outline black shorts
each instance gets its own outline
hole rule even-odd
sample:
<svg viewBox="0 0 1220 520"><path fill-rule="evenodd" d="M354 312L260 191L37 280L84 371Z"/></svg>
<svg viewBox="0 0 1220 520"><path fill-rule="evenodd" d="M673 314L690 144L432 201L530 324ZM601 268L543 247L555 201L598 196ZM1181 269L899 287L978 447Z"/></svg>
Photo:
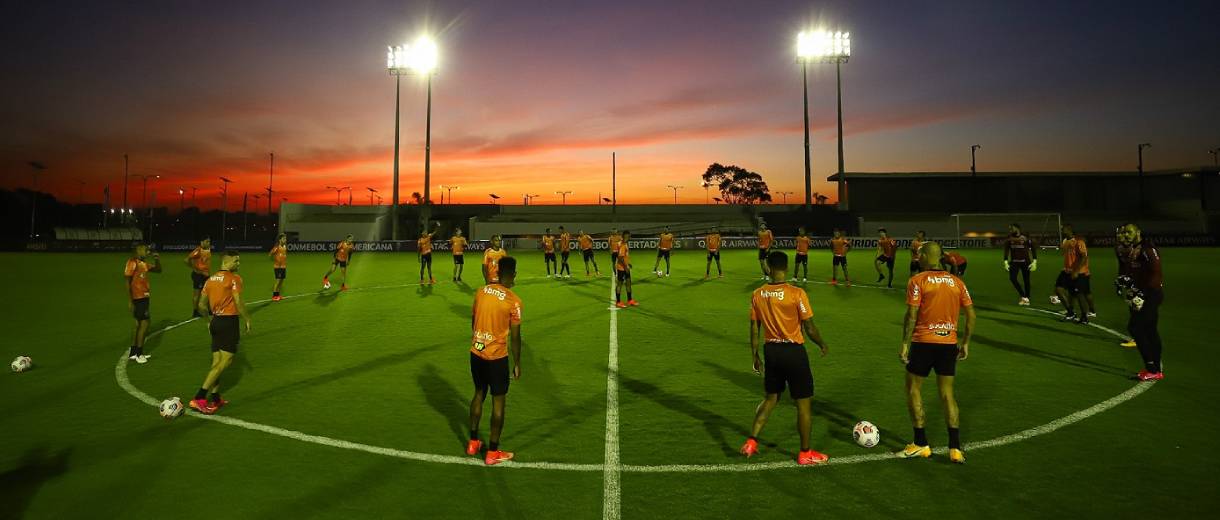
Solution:
<svg viewBox="0 0 1220 520"><path fill-rule="evenodd" d="M611 255L611 262L612 266L617 263L618 253L616 252L612 252Z"/></svg>
<svg viewBox="0 0 1220 520"><path fill-rule="evenodd" d="M707 260L710 261L714 259L719 262L720 260L720 252L718 251L709 251L707 254Z"/></svg>
<svg viewBox="0 0 1220 520"><path fill-rule="evenodd" d="M546 252L548 253L544 253L544 261L549 262L553 262L556 260L556 256L554 252Z"/></svg>
<svg viewBox="0 0 1220 520"><path fill-rule="evenodd" d="M1091 277L1089 275L1081 274L1076 278L1075 283L1076 281L1075 288L1078 293L1087 295L1091 293L1091 285L1090 281Z"/></svg>
<svg viewBox="0 0 1220 520"><path fill-rule="evenodd" d="M773 343L769 342L764 345L764 386L766 394L781 394L787 385L792 399L801 399L813 397L814 392L814 383L811 371L807 352L803 345L792 343Z"/></svg>
<svg viewBox="0 0 1220 520"><path fill-rule="evenodd" d="M348 263L348 261L342 260L338 260L337 258L333 260L333 264L337 264L339 268L346 268Z"/></svg>
<svg viewBox="0 0 1220 520"><path fill-rule="evenodd" d="M562 251L561 254L561 258L562 262L566 264L568 261L570 255L570 251Z"/></svg>
<svg viewBox="0 0 1220 520"><path fill-rule="evenodd" d="M906 370L911 374L921 377L927 377L933 369L938 376L954 376L958 353L958 346L951 344L915 343L911 344Z"/></svg>
<svg viewBox="0 0 1220 520"><path fill-rule="evenodd" d="M808 261L808 254L801 254L799 253L795 255L795 265L806 265L807 267Z"/></svg>
<svg viewBox="0 0 1220 520"><path fill-rule="evenodd" d="M631 280L631 274L630 270L617 270L617 280L621 283L626 282Z"/></svg>
<svg viewBox="0 0 1220 520"><path fill-rule="evenodd" d="M274 268L274 278L278 280L282 280L286 278L286 268Z"/></svg>
<svg viewBox="0 0 1220 520"><path fill-rule="evenodd" d="M587 262L593 260L594 260L594 253L592 249L582 250L582 254L583 260Z"/></svg>
<svg viewBox="0 0 1220 520"><path fill-rule="evenodd" d="M886 264L888 268L892 269L896 260L892 257L888 257L884 255L879 255L874 261L879 262Z"/></svg>
<svg viewBox="0 0 1220 520"><path fill-rule="evenodd" d="M1071 294L1076 294L1079 290L1079 276L1076 281L1072 279L1070 273L1061 270L1056 280L1055 288L1062 288L1066 290Z"/></svg>
<svg viewBox="0 0 1220 520"><path fill-rule="evenodd" d="M918 260L912 260L910 263L910 271L913 273L917 273L921 271L921 266Z"/></svg>
<svg viewBox="0 0 1220 520"><path fill-rule="evenodd" d="M847 256L841 256L835 255L837 256L833 256L832 262L832 266L842 266L847 267Z"/></svg>
<svg viewBox="0 0 1220 520"><path fill-rule="evenodd" d="M758 259L761 261L766 259L769 252L769 249L764 249L760 248L759 250Z"/></svg>
<svg viewBox="0 0 1220 520"><path fill-rule="evenodd" d="M966 271L968 263L964 263L960 265L953 266L953 272L958 276L963 276Z"/></svg>
<svg viewBox="0 0 1220 520"><path fill-rule="evenodd" d="M132 301L133 318L137 320L150 320L150 302L149 298L140 298Z"/></svg>
<svg viewBox="0 0 1220 520"><path fill-rule="evenodd" d="M238 316L214 316L210 324L209 329L212 337L211 348L212 352L222 351L237 354L240 337L240 321Z"/></svg>
<svg viewBox="0 0 1220 520"><path fill-rule="evenodd" d="M203 274L196 272L192 272L191 275L193 289L198 290L202 290L209 275Z"/></svg>
<svg viewBox="0 0 1220 520"><path fill-rule="evenodd" d="M422 253L420 256L420 263L422 264L431 265L432 261L432 257L431 252L426 253Z"/></svg>
<svg viewBox="0 0 1220 520"><path fill-rule="evenodd" d="M510 382L509 371L509 362L507 356L493 360L486 360L470 352L470 366L473 383L476 392L489 393L493 396L502 396L507 394Z"/></svg>
<svg viewBox="0 0 1220 520"><path fill-rule="evenodd" d="M670 251L668 250L658 250L657 254L657 258L665 258L666 260L670 259Z"/></svg>

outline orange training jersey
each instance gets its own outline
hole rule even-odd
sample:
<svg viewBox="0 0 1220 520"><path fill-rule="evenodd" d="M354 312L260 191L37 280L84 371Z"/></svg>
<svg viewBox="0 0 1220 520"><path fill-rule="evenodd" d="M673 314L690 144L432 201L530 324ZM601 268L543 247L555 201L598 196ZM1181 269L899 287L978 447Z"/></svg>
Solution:
<svg viewBox="0 0 1220 520"><path fill-rule="evenodd" d="M238 311L234 296L241 294L243 283L242 279L238 274L223 270L210 277L205 283L203 293L207 298L213 316L238 316Z"/></svg>
<svg viewBox="0 0 1220 520"><path fill-rule="evenodd" d="M845 255L849 246L848 239L840 237L841 238L832 238L831 245L833 255L841 257Z"/></svg>
<svg viewBox="0 0 1220 520"><path fill-rule="evenodd" d="M911 252L912 260L918 260L919 254L920 249L925 242L917 239L912 239Z"/></svg>
<svg viewBox="0 0 1220 520"><path fill-rule="evenodd" d="M758 240L758 245L759 249L770 249L773 239L773 233L769 230L759 231Z"/></svg>
<svg viewBox="0 0 1220 520"><path fill-rule="evenodd" d="M580 249L586 251L592 249L593 245L593 240L591 236L587 234L581 234L578 239Z"/></svg>
<svg viewBox="0 0 1220 520"><path fill-rule="evenodd" d="M542 242L543 248L545 253L554 253L554 237L550 235L542 235Z"/></svg>
<svg viewBox="0 0 1220 520"><path fill-rule="evenodd" d="M349 260L350 254L354 248L354 244L351 244L345 241L341 241L336 248L335 260L346 262Z"/></svg>
<svg viewBox="0 0 1220 520"><path fill-rule="evenodd" d="M468 243L466 238L461 236L455 236L450 238L451 251L454 256L462 256L464 253L464 249Z"/></svg>
<svg viewBox="0 0 1220 520"><path fill-rule="evenodd" d="M630 263L629 256L629 249L626 241L622 241L619 246L616 267L617 271L627 271Z"/></svg>
<svg viewBox="0 0 1220 520"><path fill-rule="evenodd" d="M769 283L753 291L750 315L752 321L761 322L766 342L794 343L803 345L804 339L801 323L813 315L806 292L800 288L783 283Z"/></svg>
<svg viewBox="0 0 1220 520"><path fill-rule="evenodd" d="M967 263L967 259L959 253L955 251L950 251L943 254L947 261L953 265L958 266L963 265Z"/></svg>
<svg viewBox="0 0 1220 520"><path fill-rule="evenodd" d="M270 250L273 261L273 268L286 268L287 249L286 246L277 245Z"/></svg>
<svg viewBox="0 0 1220 520"><path fill-rule="evenodd" d="M126 262L124 275L131 278L129 286L131 299L135 300L142 299L150 297L150 285L147 276L149 269L147 262L138 258L131 258Z"/></svg>
<svg viewBox="0 0 1220 520"><path fill-rule="evenodd" d="M570 252L570 247L571 235L565 231L559 235L559 247L561 252Z"/></svg>
<svg viewBox="0 0 1220 520"><path fill-rule="evenodd" d="M881 254L886 257L891 259L895 257L897 244L895 240L889 237L878 240L878 244L881 250Z"/></svg>
<svg viewBox="0 0 1220 520"><path fill-rule="evenodd" d="M613 252L617 252L619 244L622 242L622 235L617 233L609 234L608 241L609 249Z"/></svg>
<svg viewBox="0 0 1220 520"><path fill-rule="evenodd" d="M510 289L493 282L477 291L474 298L473 309L472 343L471 352L475 355L486 360L495 360L508 356L507 345L512 324L521 324L521 301Z"/></svg>
<svg viewBox="0 0 1220 520"><path fill-rule="evenodd" d="M1089 275L1089 270L1087 250L1087 246L1083 237L1078 235L1074 237L1064 240L1061 246L1064 258L1064 271L1069 273L1074 271L1076 262L1083 256L1083 259L1080 274Z"/></svg>
<svg viewBox="0 0 1220 520"><path fill-rule="evenodd" d="M805 236L798 236L795 240L796 250L797 254L802 256L807 255L811 244L811 237Z"/></svg>
<svg viewBox="0 0 1220 520"><path fill-rule="evenodd" d="M187 257L192 260L191 265L192 269L196 272L205 275L210 274L210 259L212 253L210 249L204 249L201 247L196 247Z"/></svg>
<svg viewBox="0 0 1220 520"><path fill-rule="evenodd" d="M715 233L707 235L706 240L706 246L708 252L718 252L720 245L721 241L721 237L718 233Z"/></svg>
<svg viewBox="0 0 1220 520"><path fill-rule="evenodd" d="M957 324L961 308L972 306L972 301L964 282L959 278L944 271L925 271L910 278L907 289L907 304L919 306L913 338L913 342L955 345L957 341Z"/></svg>
<svg viewBox="0 0 1220 520"><path fill-rule="evenodd" d="M432 234L422 234L418 240L418 245L420 255L426 254L430 254L433 250L432 245Z"/></svg>
<svg viewBox="0 0 1220 520"><path fill-rule="evenodd" d="M673 233L662 233L659 237L658 248L663 251L668 251L672 249L674 237Z"/></svg>
<svg viewBox="0 0 1220 520"><path fill-rule="evenodd" d="M499 281L499 275L498 264L499 260L507 255L507 251L502 248L497 250L489 248L483 253L483 265L487 266L489 280L494 283Z"/></svg>

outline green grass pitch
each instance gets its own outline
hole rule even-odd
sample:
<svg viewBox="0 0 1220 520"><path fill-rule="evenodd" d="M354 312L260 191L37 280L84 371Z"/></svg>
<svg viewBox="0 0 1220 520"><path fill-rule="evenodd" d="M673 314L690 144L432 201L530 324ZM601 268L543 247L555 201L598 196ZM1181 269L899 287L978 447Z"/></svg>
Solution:
<svg viewBox="0 0 1220 520"><path fill-rule="evenodd" d="M0 517L83 518L406 517L415 518L597 518L603 516L606 448L607 374L610 331L609 278L587 278L576 254L572 280L545 279L541 254L520 252L518 293L524 302L523 377L511 385L503 444L519 461L573 464L593 471L497 467L421 461L313 443L190 416L167 421L116 383L116 362L129 344L130 322L122 276L123 254L1 254L0 264L7 275L1 355L31 355L34 369L1 377ZM725 278L704 282L702 252L676 252L670 279L651 277L652 251L634 251L637 308L617 311L620 502L624 518L792 518L798 515L892 517L1136 517L1151 512L1174 516L1217 511L1217 380L1216 249L1163 250L1167 287L1160 328L1165 344L1166 379L1129 401L1058 430L1001 446L968 451L968 465L954 466L941 454L929 460L884 460L811 468L786 467L759 471L643 472L630 469L677 464L728 465L787 463L798 449L794 409L786 399L763 432L761 455L747 462L737 454L762 393L762 379L749 371L748 294L761 283L753 250L724 253ZM467 359L472 292L480 279L477 260L467 266L468 288L452 283L449 255L436 254L436 287L419 287L414 254L357 253L351 262L350 292L318 292L329 254L291 254L284 302L252 304L253 332L244 335L238 360L220 382L230 405L220 415L262 425L392 450L462 458L470 386ZM1059 323L1055 316L1017 307L997 250L969 252L968 283L980 314L970 359L960 364L957 386L964 442L976 443L1028 430L1084 410L1131 389L1140 358L1101 329ZM812 358L815 383L813 446L837 460L892 451L911 439L897 352L904 307L901 290L875 289L870 250L850 255L857 286L805 285L831 354ZM151 362L126 368L132 386L154 397L190 396L199 385L210 359L206 327L196 320L150 339ZM165 254L165 273L152 275L153 331L189 319L189 274L179 254ZM1093 264L1098 323L1123 332L1127 313L1110 288L1115 266L1110 251L1099 248ZM242 257L247 302L270 297L271 266L263 252ZM1046 309L1059 259L1051 252L1034 275L1034 307ZM883 444L870 450L854 445L849 430L860 419L881 427ZM925 388L930 440L938 448L947 440L933 388ZM829 254L819 250L810 259L815 280L829 278ZM905 285L904 257L897 272Z"/></svg>

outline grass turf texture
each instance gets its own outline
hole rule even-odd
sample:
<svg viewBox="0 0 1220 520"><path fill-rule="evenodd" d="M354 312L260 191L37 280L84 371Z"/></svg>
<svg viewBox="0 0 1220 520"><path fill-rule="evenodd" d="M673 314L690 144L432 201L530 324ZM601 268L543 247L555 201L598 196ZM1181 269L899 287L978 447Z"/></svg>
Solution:
<svg viewBox="0 0 1220 520"><path fill-rule="evenodd" d="M2 516L33 518L327 516L594 518L602 515L603 473L462 466L411 461L312 444L185 416L168 422L115 384L114 363L128 345L131 324L121 276L122 254L2 254L0 264L11 277L4 312L11 332L0 354L32 356L34 370L0 378ZM1167 379L1128 403L1058 431L1011 445L970 452L968 466L952 466L943 458L741 473L621 473L623 517L788 517L802 513L914 516L1134 516L1149 510L1170 514L1217 511L1217 459L1208 445L1216 426L1217 354L1205 342L1218 334L1213 301L1220 279L1213 267L1216 249L1163 250L1168 288L1160 324L1166 347ZM472 289L451 283L448 255L435 255L436 287L376 288L416 282L418 270L414 254L355 254L347 293L317 291L329 254L292 254L285 293L302 297L252 306L254 332L244 335L238 359L221 380L226 416L339 439L416 452L461 456L470 390L467 356ZM676 252L672 279L651 276L652 253L635 251L635 296L642 306L618 312L621 463L626 464L743 464L792 460L798 445L794 408L784 401L762 434L763 452L748 463L737 454L761 395L761 379L749 370L747 294L760 284L755 251L724 252L725 279L701 281L705 260L700 252ZM1019 308L996 251L967 251L971 267L966 277L980 314L970 359L958 366L963 441L980 441L1041 425L1128 390L1140 358L1101 330L1056 322L1055 317ZM520 253L518 293L524 301L523 376L511 388L503 445L521 460L601 464L605 447L608 278L587 279L575 254L572 280L545 279L541 254ZM812 446L836 458L896 449L910 438L897 353L903 307L901 290L806 285L831 355L812 359L816 382ZM208 333L198 321L157 336L149 342L150 363L127 370L134 386L158 398L192 395L209 365ZM188 319L189 274L177 254L166 254L164 274L153 274L153 330ZM1122 331L1127 314L1111 292L1114 264L1104 250L1092 264L1099 323ZM263 253L246 253L242 267L248 302L270 297L271 268ZM1047 307L1058 259L1046 254L1034 278L1035 306ZM867 451L851 442L850 427L863 418L882 428L882 445ZM943 448L947 440L933 385L924 387L931 442ZM875 281L870 251L850 254L856 281ZM829 254L815 251L810 262L816 280L829 278ZM478 263L471 262L464 278L479 281ZM489 407L480 433L487 436Z"/></svg>

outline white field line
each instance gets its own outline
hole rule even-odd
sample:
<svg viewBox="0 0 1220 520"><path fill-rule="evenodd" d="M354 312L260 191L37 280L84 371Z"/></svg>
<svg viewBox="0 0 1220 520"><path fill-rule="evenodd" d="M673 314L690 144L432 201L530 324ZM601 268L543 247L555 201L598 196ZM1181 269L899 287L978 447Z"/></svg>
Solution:
<svg viewBox="0 0 1220 520"><path fill-rule="evenodd" d="M616 519L621 515L620 502L620 480L621 472L640 473L686 473L747 472L786 469L802 469L792 461L777 461L762 463L645 465L621 465L619 457L618 440L617 373L617 311L611 311L611 344L608 375L606 464L596 464L508 461L495 467L567 471L603 472L605 480L603 517ZM188 410L187 414L198 418L309 443L414 461L473 466L484 466L478 458L422 453L381 447L322 436L246 421L228 416L204 415ZM963 448L968 451L1004 446L1053 432L1113 408L1151 389L1155 382L1142 382L1107 400L1050 422L1020 432L983 441L966 443ZM134 387L127 376L128 358L125 350L115 366L115 376L120 387L130 395L151 406L159 406L159 400ZM832 458L826 463L811 467L834 466L898 459L892 453L879 453ZM151 333L148 337L168 331L194 321L193 318ZM1124 335L1103 326L1090 324L1119 338L1127 339ZM373 289L412 286L416 283L396 286L367 287ZM284 297L297 298L317 293L307 293ZM1051 311L1030 308L1034 311L1055 314ZM947 450L942 448L934 451L941 454ZM261 304L264 300L250 303Z"/></svg>

